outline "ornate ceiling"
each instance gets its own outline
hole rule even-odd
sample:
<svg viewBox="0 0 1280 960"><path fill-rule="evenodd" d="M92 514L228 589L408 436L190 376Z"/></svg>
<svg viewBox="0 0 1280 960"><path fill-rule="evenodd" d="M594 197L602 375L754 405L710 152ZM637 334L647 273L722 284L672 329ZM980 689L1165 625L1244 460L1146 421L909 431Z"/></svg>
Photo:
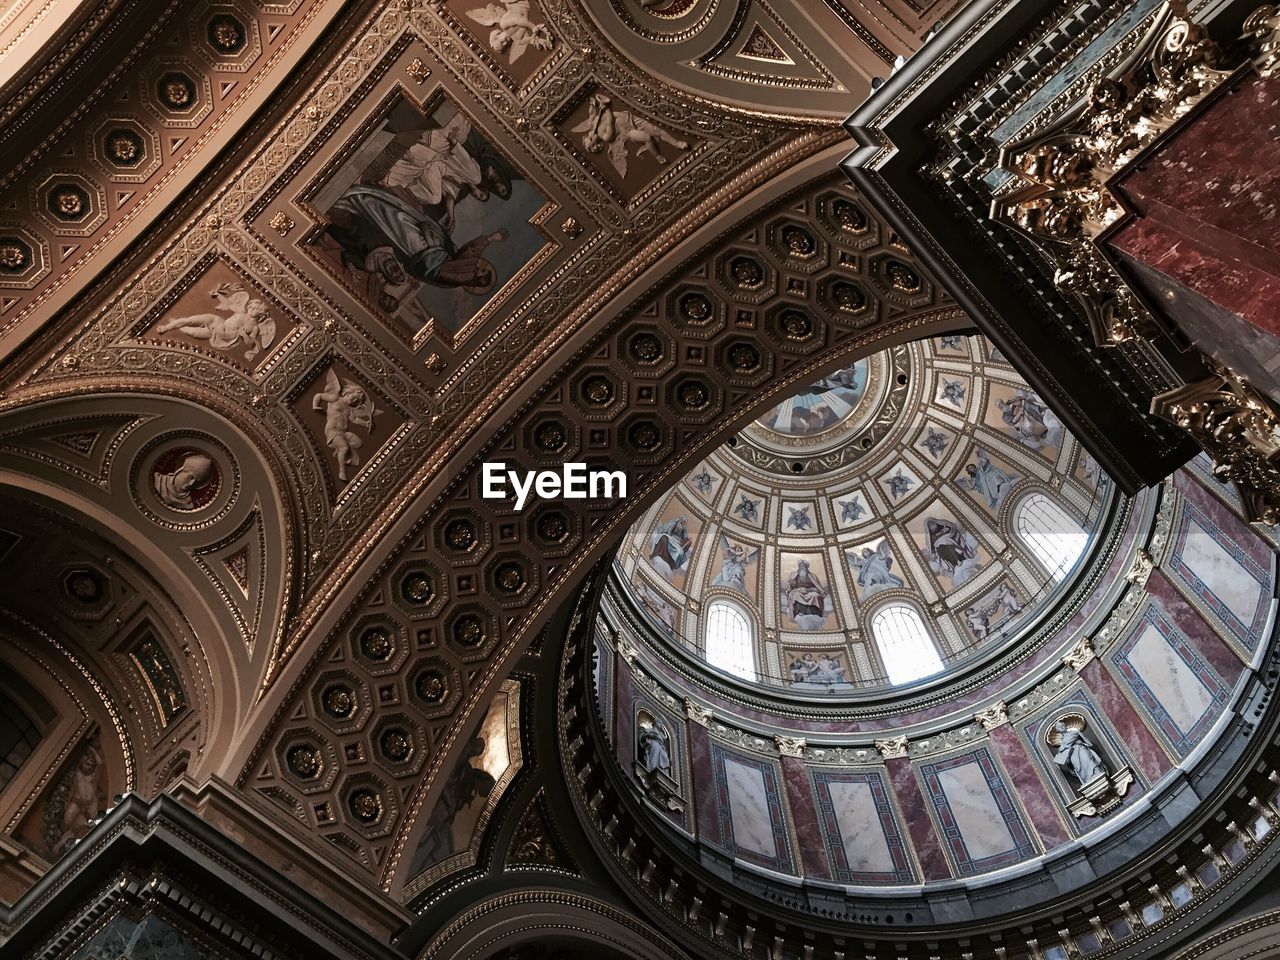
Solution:
<svg viewBox="0 0 1280 960"><path fill-rule="evenodd" d="M754 653L748 679L800 693L844 694L896 680L872 636L879 611L904 604L921 618L938 649L939 667L956 668L1033 623L1069 583L1073 562L1086 552L1108 513L1109 480L988 340L955 334L885 350L834 373L771 409L694 468L631 529L618 556L620 568L642 604L679 646L705 656L709 605L719 598L747 613ZM1027 499L1057 504L1065 521L1049 535L1069 544L1070 558L1037 554L1021 528Z"/></svg>
<svg viewBox="0 0 1280 960"><path fill-rule="evenodd" d="M201 725L185 781L201 803L243 805L338 869L319 884L402 898L435 801L521 651L587 568L640 509L742 419L834 364L869 355L891 340L964 328L966 319L835 169L843 141L835 122L927 27L935 11L887 5L868 16L836 5L810 10L761 3L584 7L562 0L490 11L481 2L122 3L88 12L75 33L16 67L0 140L12 158L0 183L0 347L4 352L0 463L6 485L136 555L205 649L200 702ZM479 497L479 461L493 458L533 467L576 458L626 469L632 493L625 503L551 504L523 511ZM385 906L368 906L369 925L395 926Z"/></svg>

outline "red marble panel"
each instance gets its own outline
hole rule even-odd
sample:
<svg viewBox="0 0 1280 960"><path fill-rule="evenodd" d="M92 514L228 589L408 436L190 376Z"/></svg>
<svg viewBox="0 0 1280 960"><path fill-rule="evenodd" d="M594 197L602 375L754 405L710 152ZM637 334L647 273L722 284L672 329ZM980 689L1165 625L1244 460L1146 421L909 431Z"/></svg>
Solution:
<svg viewBox="0 0 1280 960"><path fill-rule="evenodd" d="M634 702L636 694L631 666L621 655L615 654L615 752L622 769L631 776L634 758L635 735L634 726Z"/></svg>
<svg viewBox="0 0 1280 960"><path fill-rule="evenodd" d="M996 753L1008 772L1019 797L1043 843L1046 852L1072 839L1055 803L1041 777L1038 767L1014 729L1006 723L990 732L990 738Z"/></svg>
<svg viewBox="0 0 1280 960"><path fill-rule="evenodd" d="M1102 710L1107 716L1136 763L1150 782L1154 782L1173 766L1170 759L1151 730L1143 722L1135 709L1122 692L1119 681L1098 658L1089 662L1080 673Z"/></svg>
<svg viewBox="0 0 1280 960"><path fill-rule="evenodd" d="M823 836L819 823L807 766L801 758L782 756L781 761L785 793L791 813L805 876L830 879L831 875Z"/></svg>
<svg viewBox="0 0 1280 960"><path fill-rule="evenodd" d="M1265 569L1271 566L1272 548L1256 533L1254 529L1185 470L1180 470L1174 476L1174 486L1185 498L1210 517L1217 526L1231 537L1257 564Z"/></svg>
<svg viewBox="0 0 1280 960"><path fill-rule="evenodd" d="M1186 600L1176 588L1160 570L1154 570L1147 580L1147 590L1156 600L1165 613L1222 678L1230 684L1235 682L1245 666L1234 650L1221 640L1216 632Z"/></svg>
<svg viewBox="0 0 1280 960"><path fill-rule="evenodd" d="M886 759L889 781L905 819L910 837L926 881L949 879L951 874L942 845L928 812L929 807L908 758Z"/></svg>
<svg viewBox="0 0 1280 960"><path fill-rule="evenodd" d="M712 766L710 735L707 728L695 721L688 721L688 738L692 776L690 787L695 811L696 833L701 839L718 844L723 842L720 832Z"/></svg>

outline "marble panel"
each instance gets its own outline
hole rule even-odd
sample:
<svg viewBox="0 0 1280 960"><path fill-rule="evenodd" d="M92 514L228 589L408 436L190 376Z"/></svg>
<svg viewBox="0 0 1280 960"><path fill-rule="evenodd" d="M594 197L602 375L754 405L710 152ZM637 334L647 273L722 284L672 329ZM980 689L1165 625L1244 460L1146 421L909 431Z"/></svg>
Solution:
<svg viewBox="0 0 1280 960"><path fill-rule="evenodd" d="M1184 501L1181 521L1176 529L1170 558L1164 566L1170 578L1218 619L1245 648L1252 652L1261 641L1270 605L1271 581L1270 565L1263 566L1253 551L1247 550L1234 535L1204 509L1188 497Z"/></svg>
<svg viewBox="0 0 1280 960"><path fill-rule="evenodd" d="M920 775L951 858L960 875L969 876L1000 868L1035 856L1038 852L1014 800L1014 792L1006 782L989 748L980 747L946 759L920 765Z"/></svg>
<svg viewBox="0 0 1280 960"><path fill-rule="evenodd" d="M692 778L690 782L697 834L702 839L714 844L722 844L717 805L717 799L712 771L712 761L710 735L706 727L690 721L687 725Z"/></svg>
<svg viewBox="0 0 1280 960"><path fill-rule="evenodd" d="M891 786L906 820L908 832L925 881L949 879L953 874L944 852L932 819L928 814L926 802L910 761L904 757L886 760L886 768Z"/></svg>
<svg viewBox="0 0 1280 960"><path fill-rule="evenodd" d="M777 765L768 761L732 753L713 742L713 770L716 780L716 791L721 835L726 846L737 856L750 862L784 873L794 873L789 846Z"/></svg>
<svg viewBox="0 0 1280 960"><path fill-rule="evenodd" d="M1149 604L1108 658L1124 680L1140 708L1152 721L1156 730L1179 756L1185 756L1207 731L1225 705L1228 689L1226 683L1153 602Z"/></svg>
<svg viewBox="0 0 1280 960"><path fill-rule="evenodd" d="M1026 747L1012 726L1005 724L989 732L994 750L1016 786L1025 809L1046 851L1071 840L1071 836L1066 827L1059 807L1051 797L1039 772Z"/></svg>
<svg viewBox="0 0 1280 960"><path fill-rule="evenodd" d="M1172 766L1169 754L1122 690L1114 668L1107 668L1100 659L1094 659L1086 665L1081 674L1098 705L1112 725L1138 767L1149 782L1154 783Z"/></svg>
<svg viewBox="0 0 1280 960"><path fill-rule="evenodd" d="M895 817L884 777L877 771L857 772L814 770L813 777L818 810L832 866L832 879L857 884L907 884L915 882L906 848L906 843Z"/></svg>
<svg viewBox="0 0 1280 960"><path fill-rule="evenodd" d="M831 866L827 861L822 830L820 826L808 769L804 761L799 757L782 756L781 761L782 772L786 793L787 804L791 813L797 841L797 847L804 875L825 879L831 879Z"/></svg>

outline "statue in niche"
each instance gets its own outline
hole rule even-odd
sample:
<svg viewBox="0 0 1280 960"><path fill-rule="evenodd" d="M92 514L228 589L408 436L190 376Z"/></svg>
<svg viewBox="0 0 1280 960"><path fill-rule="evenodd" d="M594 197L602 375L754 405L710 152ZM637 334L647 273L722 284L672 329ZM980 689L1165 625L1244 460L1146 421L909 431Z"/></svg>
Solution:
<svg viewBox="0 0 1280 960"><path fill-rule="evenodd" d="M335 371L331 369L327 373L324 390L313 397L313 410L324 411L326 419L324 431L326 442L334 451L338 466L338 479L344 483L348 480L347 467L360 465L360 459L357 452L363 442L353 428L358 427L370 433L374 426L375 407L363 388L353 383L340 381Z"/></svg>
<svg viewBox="0 0 1280 960"><path fill-rule="evenodd" d="M638 740L640 763L645 769L671 775L670 736L662 723L655 718L640 722L638 733Z"/></svg>
<svg viewBox="0 0 1280 960"><path fill-rule="evenodd" d="M191 511L201 508L214 498L220 485L218 471L213 459L200 451L188 449L167 454L157 460L152 473L152 488L161 502L172 509L180 511Z"/></svg>
<svg viewBox="0 0 1280 960"><path fill-rule="evenodd" d="M673 766L671 752L671 734L664 723L647 710L643 709L637 713L636 736L636 758L634 764L634 773L645 792L654 803L673 812L681 812L684 808L684 802L677 792L678 785L673 775Z"/></svg>
<svg viewBox="0 0 1280 960"><path fill-rule="evenodd" d="M1077 796L1067 804L1068 810L1078 817L1099 816L1119 806L1128 789L1136 781L1132 772L1127 766L1112 773L1108 764L1085 733L1087 724L1084 715L1069 712L1059 717L1045 732L1045 742L1053 753L1053 759L1068 781L1074 781Z"/></svg>
<svg viewBox="0 0 1280 960"><path fill-rule="evenodd" d="M214 349L228 350L243 342L248 347L243 358L249 362L271 345L275 338L277 326L264 301L253 297L240 283L218 283L209 293L220 313L209 313L171 319L156 327L156 333L166 333L174 330L196 339L207 340Z"/></svg>
<svg viewBox="0 0 1280 960"><path fill-rule="evenodd" d="M1053 760L1064 772L1068 772L1081 786L1091 783L1100 777L1106 777L1108 770L1105 763L1088 738L1083 732L1083 724L1078 727L1071 725L1064 719L1056 722L1052 728L1058 740Z"/></svg>
<svg viewBox="0 0 1280 960"><path fill-rule="evenodd" d="M677 139L650 121L627 111L615 111L610 97L601 91L591 95L588 105L588 118L571 131L583 135L583 147L592 154L607 151L610 162L620 177L627 177L630 146L635 146L637 156L649 152L660 165L669 162L662 152L661 144L666 143L678 150L688 149L687 142Z"/></svg>

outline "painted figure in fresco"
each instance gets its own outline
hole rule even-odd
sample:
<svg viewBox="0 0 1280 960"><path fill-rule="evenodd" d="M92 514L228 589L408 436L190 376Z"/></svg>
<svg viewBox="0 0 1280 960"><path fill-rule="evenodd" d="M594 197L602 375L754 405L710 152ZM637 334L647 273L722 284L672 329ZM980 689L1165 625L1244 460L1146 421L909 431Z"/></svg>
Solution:
<svg viewBox="0 0 1280 960"><path fill-rule="evenodd" d="M181 464L172 473L158 473L153 476L152 482L154 491L161 502L176 510L191 510L193 506L193 493L208 482L213 477L214 467L212 459L206 455L198 453L192 453L185 457Z"/></svg>
<svg viewBox="0 0 1280 960"><path fill-rule="evenodd" d="M509 235L504 228L479 236L457 246L446 225L458 195L454 193L456 181L441 174L439 184L442 198L447 197L445 220L438 219L414 202L384 186L357 183L348 188L330 208L328 235L342 247L342 260L349 268L383 278L386 296L395 300L409 277L441 287L459 287L474 295L488 292L496 281L496 269L483 255L489 244L506 240ZM432 173L429 187L423 187L424 192L437 184Z"/></svg>
<svg viewBox="0 0 1280 960"><path fill-rule="evenodd" d="M1022 613L1025 606L1009 584L1003 582L997 590L994 598L998 608L1003 616L1013 616Z"/></svg>
<svg viewBox="0 0 1280 960"><path fill-rule="evenodd" d="M498 3L492 2L481 8L467 11L467 16L481 25L492 27L489 37L489 45L498 54L507 54L509 63L515 63L530 46L540 50L551 50L554 40L545 23L533 23L529 0L502 0Z"/></svg>
<svg viewBox="0 0 1280 960"><path fill-rule="evenodd" d="M958 587L977 572L977 541L973 534L954 521L932 517L926 519L926 547L923 553L931 569L939 575L951 578L954 587Z"/></svg>
<svg viewBox="0 0 1280 960"><path fill-rule="evenodd" d="M979 449L976 454L976 464L968 464L965 468L965 474L956 479L956 483L959 488L979 493L986 501L989 508L998 509L1004 497L1018 480L1017 476L995 467L984 450Z"/></svg>
<svg viewBox="0 0 1280 960"><path fill-rule="evenodd" d="M590 153L607 152L611 163L621 178L627 175L630 146L635 146L637 156L649 152L660 165L669 162L662 152L661 144L666 143L679 150L688 149L687 142L677 139L650 121L627 111L615 111L610 97L601 91L592 94L588 103L588 118L571 131L583 134L583 146Z"/></svg>
<svg viewBox="0 0 1280 960"><path fill-rule="evenodd" d="M446 233L452 234L455 223L456 201L469 193L476 193L480 199L487 199L487 190L479 160L467 147L473 130L465 116L459 113L442 127L422 131L417 142L410 144L402 156L392 164L382 182L387 188L403 190L411 199L426 208L440 207L439 223Z"/></svg>
<svg viewBox="0 0 1280 960"><path fill-rule="evenodd" d="M470 742L445 784L439 800L431 813L428 829L415 854L414 867L424 867L440 862L456 852L453 834L454 822L459 813L479 797L488 797L498 783L489 772L471 762L485 753L486 743L484 736L476 736Z"/></svg>
<svg viewBox="0 0 1280 960"><path fill-rule="evenodd" d="M360 428L372 433L376 409L363 388L350 382L341 383L336 373L331 368L327 374L324 390L313 396L313 409L325 412L326 419L324 431L326 442L334 451L338 466L338 479L344 482L348 479L347 466L359 466L360 460L357 452L364 442L353 428Z"/></svg>
<svg viewBox="0 0 1280 960"><path fill-rule="evenodd" d="M962 406L966 393L966 387L963 382L944 378L940 398L949 402L958 408Z"/></svg>
<svg viewBox="0 0 1280 960"><path fill-rule="evenodd" d="M42 820L42 837L46 844L52 860L62 855L77 841L86 835L93 820L97 818L104 807L105 797L101 786L103 759L96 743L90 742L83 749L74 766L55 787L45 808Z"/></svg>
<svg viewBox="0 0 1280 960"><path fill-rule="evenodd" d="M1053 728L1060 738L1053 760L1063 771L1068 773L1082 786L1108 774L1107 766L1083 731L1067 724L1059 720Z"/></svg>
<svg viewBox="0 0 1280 960"><path fill-rule="evenodd" d="M647 583L637 578L635 582L635 587L642 605L647 610L663 625L668 633L674 633L674 613L666 600Z"/></svg>
<svg viewBox="0 0 1280 960"><path fill-rule="evenodd" d="M655 719L649 722L641 722L637 733L640 763L645 769L671 776L672 764L670 752L670 736L660 721Z"/></svg>
<svg viewBox="0 0 1280 960"><path fill-rule="evenodd" d="M711 583L720 586L728 586L746 594L746 567L757 560L759 553L758 547L748 552L744 546L731 543L726 536L721 535L721 545L723 552L722 567Z"/></svg>
<svg viewBox="0 0 1280 960"><path fill-rule="evenodd" d="M881 590L904 586L904 580L891 572L893 562L892 547L886 537L874 549L863 546L860 557L850 552L846 554L849 564L858 571L857 583L862 587L864 598L869 598Z"/></svg>
<svg viewBox="0 0 1280 960"><path fill-rule="evenodd" d="M836 414L828 404L820 403L810 408L800 405L793 406L791 412L791 419L788 432L798 437L820 432L836 422L838 418Z"/></svg>
<svg viewBox="0 0 1280 960"><path fill-rule="evenodd" d="M806 683L816 674L818 668L816 660L811 653L807 653L802 656L794 656L789 665L789 671L790 679L793 684Z"/></svg>
<svg viewBox="0 0 1280 960"><path fill-rule="evenodd" d="M842 684L848 682L845 673L845 667L839 658L828 653L824 653L817 659L817 669L814 679L818 682L829 684Z"/></svg>
<svg viewBox="0 0 1280 960"><path fill-rule="evenodd" d="M820 580L811 570L809 560L801 559L798 563L796 572L784 583L786 601L790 618L803 628L808 624L819 625L825 618L826 589Z"/></svg>
<svg viewBox="0 0 1280 960"><path fill-rule="evenodd" d="M248 347L244 355L244 360L251 360L272 344L276 335L276 321L270 315L266 304L260 299L252 297L241 283L218 283L210 293L219 313L207 313L167 320L156 327L157 334L175 330L196 339L207 340L214 349L229 350L241 342Z"/></svg>
<svg viewBox="0 0 1280 960"><path fill-rule="evenodd" d="M1039 451L1049 447L1059 447L1061 442L1062 425L1056 416L1038 396L1026 389L1017 389L1008 401L996 398L996 404L1001 413L1001 419L1009 427L1012 434L1018 441L1032 450Z"/></svg>
<svg viewBox="0 0 1280 960"><path fill-rule="evenodd" d="M651 539L650 560L655 569L670 581L676 572L685 570L691 555L693 543L689 533L687 519L683 516L659 525Z"/></svg>
<svg viewBox="0 0 1280 960"><path fill-rule="evenodd" d="M900 466L894 475L889 477L887 482L890 494L896 499L905 495L915 483L913 479L903 473Z"/></svg>

